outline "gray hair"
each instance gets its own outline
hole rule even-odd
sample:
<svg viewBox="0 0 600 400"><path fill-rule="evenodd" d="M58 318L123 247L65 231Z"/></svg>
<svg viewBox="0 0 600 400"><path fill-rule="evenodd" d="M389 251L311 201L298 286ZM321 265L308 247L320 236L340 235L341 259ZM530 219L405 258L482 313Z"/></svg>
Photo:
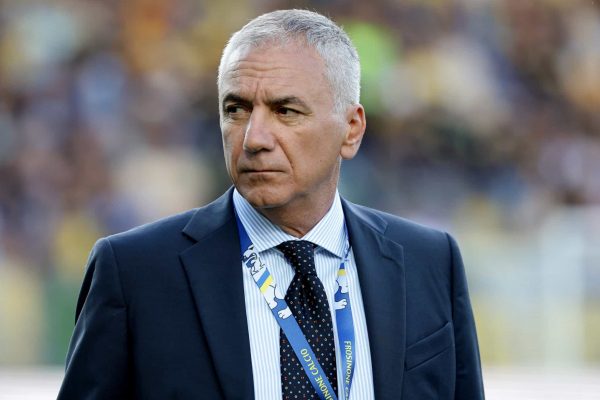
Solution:
<svg viewBox="0 0 600 400"><path fill-rule="evenodd" d="M267 44L274 44L285 45L291 41L302 40L310 47L316 50L325 64L325 75L330 84L334 100L334 107L336 111L340 112L350 105L358 104L360 99L360 64L357 52L346 32L327 17L312 11L292 9L293 10L280 10L264 14L252 20L241 29L232 35L223 52L219 66L218 81L219 92L221 87L226 60L234 50L245 47L254 48Z"/></svg>

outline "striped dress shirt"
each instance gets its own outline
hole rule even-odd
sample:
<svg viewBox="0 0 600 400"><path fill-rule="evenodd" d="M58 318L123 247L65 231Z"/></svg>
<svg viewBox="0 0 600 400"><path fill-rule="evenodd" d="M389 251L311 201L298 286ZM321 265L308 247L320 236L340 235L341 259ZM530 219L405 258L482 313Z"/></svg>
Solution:
<svg viewBox="0 0 600 400"><path fill-rule="evenodd" d="M265 300L247 268L242 263L243 273L243 281L246 311L249 333L255 397L258 400L278 400L282 398L279 342L280 328ZM342 354L339 349L333 304L334 294L338 287L336 282L337 274L346 246L346 237L344 225L344 215L339 195L337 192L332 206L320 222L301 239L309 241L317 245L315 253L315 263L317 275L323 284L328 298L336 341L336 354L338 377L338 394L342 399L343 381ZM276 247L281 242L299 239L286 233L258 212L235 190L233 196L234 205L237 213L257 251L284 295L294 276L293 268ZM363 304L353 251L350 251L349 263L346 267L355 334L355 370L349 400L370 400L374 398L372 371L366 323Z"/></svg>

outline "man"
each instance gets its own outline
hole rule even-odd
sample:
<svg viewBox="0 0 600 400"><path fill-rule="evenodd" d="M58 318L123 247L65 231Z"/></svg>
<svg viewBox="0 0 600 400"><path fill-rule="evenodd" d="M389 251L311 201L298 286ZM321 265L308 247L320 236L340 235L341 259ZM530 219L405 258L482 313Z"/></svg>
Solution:
<svg viewBox="0 0 600 400"><path fill-rule="evenodd" d="M67 358L66 374L58 399L305 399L483 399L477 340L462 263L455 242L446 234L345 201L336 192L341 161L357 154L366 125L364 108L359 104L359 64L357 54L346 34L330 20L313 12L293 10L269 13L255 19L233 35L222 56L218 81L220 117L226 166L235 187L209 205L99 241L91 254L77 307L77 322Z"/></svg>

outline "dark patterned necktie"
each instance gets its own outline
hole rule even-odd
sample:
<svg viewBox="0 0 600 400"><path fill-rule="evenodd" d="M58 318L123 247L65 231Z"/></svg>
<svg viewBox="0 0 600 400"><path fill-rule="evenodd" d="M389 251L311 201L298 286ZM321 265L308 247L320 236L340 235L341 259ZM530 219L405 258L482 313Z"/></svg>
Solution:
<svg viewBox="0 0 600 400"><path fill-rule="evenodd" d="M337 392L337 378L335 354L335 342L329 305L323 285L316 273L314 259L314 246L311 242L299 240L283 242L277 246L294 268L295 274L286 294L285 299L329 381L333 390ZM283 400L292 399L319 399L318 395L307 377L284 332L280 330L280 365L282 380L282 390Z"/></svg>

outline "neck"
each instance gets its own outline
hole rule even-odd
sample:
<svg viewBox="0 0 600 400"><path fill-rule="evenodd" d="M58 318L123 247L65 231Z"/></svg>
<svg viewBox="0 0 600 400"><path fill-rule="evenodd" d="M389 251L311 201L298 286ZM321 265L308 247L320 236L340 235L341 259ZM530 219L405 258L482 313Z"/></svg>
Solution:
<svg viewBox="0 0 600 400"><path fill-rule="evenodd" d="M311 204L310 206L302 205L293 206L289 205L285 207L263 208L256 210L268 219L274 224L278 226L285 232L295 237L300 238L307 234L326 214L332 206L335 195L335 190L331 195L316 204Z"/></svg>

